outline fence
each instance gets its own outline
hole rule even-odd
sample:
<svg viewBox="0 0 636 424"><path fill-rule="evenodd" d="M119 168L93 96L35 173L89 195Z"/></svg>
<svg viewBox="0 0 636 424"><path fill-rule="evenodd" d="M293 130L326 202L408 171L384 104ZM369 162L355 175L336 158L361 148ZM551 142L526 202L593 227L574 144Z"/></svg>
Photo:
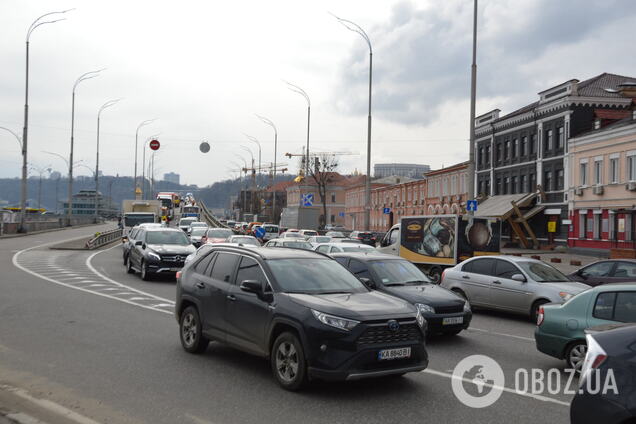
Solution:
<svg viewBox="0 0 636 424"><path fill-rule="evenodd" d="M114 229L106 232L98 233L91 239L86 242L86 248L90 250L109 244L116 240L120 240L122 236L122 229Z"/></svg>

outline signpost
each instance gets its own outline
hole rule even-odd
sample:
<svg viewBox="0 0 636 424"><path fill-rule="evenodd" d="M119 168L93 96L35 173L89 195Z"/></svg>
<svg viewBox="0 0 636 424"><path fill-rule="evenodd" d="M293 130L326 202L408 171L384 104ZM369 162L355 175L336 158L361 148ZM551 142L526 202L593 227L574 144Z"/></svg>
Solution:
<svg viewBox="0 0 636 424"><path fill-rule="evenodd" d="M386 207L384 208L383 209L383 214L390 214L391 210L390 212L390 208Z"/></svg>
<svg viewBox="0 0 636 424"><path fill-rule="evenodd" d="M254 232L256 238L262 239L264 237L265 233L265 229L262 227L257 227Z"/></svg>
<svg viewBox="0 0 636 424"><path fill-rule="evenodd" d="M154 139L150 141L149 146L151 150L157 151L160 147L160 143L158 140Z"/></svg>
<svg viewBox="0 0 636 424"><path fill-rule="evenodd" d="M477 200L467 200L466 207L466 211L469 212L476 212L478 208L478 204Z"/></svg>
<svg viewBox="0 0 636 424"><path fill-rule="evenodd" d="M313 206L314 197L313 193L309 193L307 194L303 194L301 199L303 207L309 207Z"/></svg>

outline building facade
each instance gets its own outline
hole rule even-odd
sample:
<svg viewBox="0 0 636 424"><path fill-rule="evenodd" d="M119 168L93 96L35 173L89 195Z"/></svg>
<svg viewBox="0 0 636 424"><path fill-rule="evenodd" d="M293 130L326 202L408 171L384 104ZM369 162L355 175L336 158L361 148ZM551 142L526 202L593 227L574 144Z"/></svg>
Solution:
<svg viewBox="0 0 636 424"><path fill-rule="evenodd" d="M385 163L383 164L374 164L374 179L382 178L394 176L403 177L407 177L415 179L422 179L426 172L430 171L430 165L395 163Z"/></svg>
<svg viewBox="0 0 636 424"><path fill-rule="evenodd" d="M352 184L346 188L345 197L345 228L353 230L364 230L364 220L365 204L366 178L364 178L357 184ZM370 214L370 226L373 227L373 222L375 214L373 213L375 201L374 200L374 190L380 188L401 183L416 181L415 179L407 177L395 176L390 176L377 179L371 181L371 200L372 208Z"/></svg>
<svg viewBox="0 0 636 424"><path fill-rule="evenodd" d="M632 98L624 88L636 83L636 78L605 73L584 81L574 79L538 93L539 100L502 117L498 108L476 118L475 157L475 192L481 197L533 192L542 188L546 198L537 200L546 208L531 220L530 224L540 240L546 240L548 221L557 220L555 239L559 242L567 242L569 227L568 203L569 199L570 176L567 171L570 165L568 148L570 139L594 128L595 121L602 120L607 123L624 118L630 113Z"/></svg>
<svg viewBox="0 0 636 424"><path fill-rule="evenodd" d="M616 248L636 249L636 109L628 118L569 140L570 162L569 213L571 222L568 240L569 246L607 249Z"/></svg>
<svg viewBox="0 0 636 424"><path fill-rule="evenodd" d="M99 216L107 218L117 216L119 213L119 208L112 204L111 199L102 195L102 193L94 190L81 190L72 196L72 206L71 215L95 215L95 206L97 200ZM68 201L64 201L63 203L64 214L68 214Z"/></svg>
<svg viewBox="0 0 636 424"><path fill-rule="evenodd" d="M179 174L172 172L168 172L170 173L165 173L163 176L163 180L168 182L176 184L180 184L180 174Z"/></svg>

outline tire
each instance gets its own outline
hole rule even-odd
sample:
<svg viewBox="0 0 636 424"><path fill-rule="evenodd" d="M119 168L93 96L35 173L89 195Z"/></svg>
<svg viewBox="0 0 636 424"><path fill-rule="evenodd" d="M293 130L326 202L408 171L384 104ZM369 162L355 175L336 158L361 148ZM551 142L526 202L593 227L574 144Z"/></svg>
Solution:
<svg viewBox="0 0 636 424"><path fill-rule="evenodd" d="M151 280L151 274L148 270L147 265L146 265L144 260L142 260L140 264L140 269L141 279L145 281L147 281Z"/></svg>
<svg viewBox="0 0 636 424"><path fill-rule="evenodd" d="M128 255L124 254L123 257L123 264L126 268L128 261Z"/></svg>
<svg viewBox="0 0 636 424"><path fill-rule="evenodd" d="M130 274L134 274L135 272L135 271L132 267L132 262L129 257L126 265L127 273Z"/></svg>
<svg viewBox="0 0 636 424"><path fill-rule="evenodd" d="M587 346L586 342L582 341L578 341L571 344L566 350L565 359L567 364L569 368L574 369L578 373L580 373L587 350Z"/></svg>
<svg viewBox="0 0 636 424"><path fill-rule="evenodd" d="M539 307L547 303L550 303L546 300L541 299L536 301L535 301L532 306L530 312L530 320L536 324Z"/></svg>
<svg viewBox="0 0 636 424"><path fill-rule="evenodd" d="M428 275L432 282L432 283L437 284L439 285L441 281L441 276L442 272L440 268L436 267L434 267L429 271Z"/></svg>
<svg viewBox="0 0 636 424"><path fill-rule="evenodd" d="M297 336L289 332L284 332L278 336L273 344L270 354L270 359L272 371L279 384L285 389L291 391L299 390L307 381L307 371L306 362L302 346Z"/></svg>
<svg viewBox="0 0 636 424"><path fill-rule="evenodd" d="M188 306L181 314L179 322L179 326L180 338L183 349L190 353L196 354L205 352L210 341L202 334L202 326L198 311L195 306Z"/></svg>

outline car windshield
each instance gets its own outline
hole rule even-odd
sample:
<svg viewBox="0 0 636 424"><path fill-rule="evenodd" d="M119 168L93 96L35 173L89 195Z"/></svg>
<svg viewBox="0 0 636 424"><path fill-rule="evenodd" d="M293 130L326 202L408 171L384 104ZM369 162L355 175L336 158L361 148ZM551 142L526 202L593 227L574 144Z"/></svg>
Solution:
<svg viewBox="0 0 636 424"><path fill-rule="evenodd" d="M429 283L430 281L417 267L410 262L405 260L383 260L379 261L372 261L368 264L372 270L377 276L379 281L385 286L410 285L415 285Z"/></svg>
<svg viewBox="0 0 636 424"><path fill-rule="evenodd" d="M124 215L124 225L128 227L132 227L138 225L142 223L153 223L155 220L155 214L132 214L130 215Z"/></svg>
<svg viewBox="0 0 636 424"><path fill-rule="evenodd" d="M323 294L336 293L359 293L368 291L364 285L350 273L345 270L340 264L333 260L326 259L275 259L268 262L281 291L291 293Z"/></svg>
<svg viewBox="0 0 636 424"><path fill-rule="evenodd" d="M221 238L225 239L233 235L234 234L231 230L227 229L210 229L212 230L208 230L207 235L208 238Z"/></svg>
<svg viewBox="0 0 636 424"><path fill-rule="evenodd" d="M318 236L311 239L316 243L328 243L331 241L331 237L323 236Z"/></svg>
<svg viewBox="0 0 636 424"><path fill-rule="evenodd" d="M193 236L203 236L206 232L207 231L206 228L198 227L198 228L196 227L192 229L191 234Z"/></svg>
<svg viewBox="0 0 636 424"><path fill-rule="evenodd" d="M345 237L343 233L342 232L332 231L331 231L326 234L326 235L334 238L343 238Z"/></svg>
<svg viewBox="0 0 636 424"><path fill-rule="evenodd" d="M260 246L260 244L255 238L251 237L233 237L231 240L232 243L238 243L252 245L256 246Z"/></svg>
<svg viewBox="0 0 636 424"><path fill-rule="evenodd" d="M547 264L539 262L522 261L517 263L530 277L532 279L537 282L567 282L571 280L555 268Z"/></svg>
<svg viewBox="0 0 636 424"><path fill-rule="evenodd" d="M202 222L193 222L189 225L194 228L195 227L207 227L208 225L206 223Z"/></svg>
<svg viewBox="0 0 636 424"><path fill-rule="evenodd" d="M277 233L279 232L279 228L277 226L265 225L261 227L267 232L270 233Z"/></svg>
<svg viewBox="0 0 636 424"><path fill-rule="evenodd" d="M196 219L195 218L191 219L184 218L179 221L179 225L182 226L189 226L191 223L196 221Z"/></svg>
<svg viewBox="0 0 636 424"><path fill-rule="evenodd" d="M370 246L362 245L356 246L358 245L354 246L341 246L342 251L345 252L358 252L366 250L376 250Z"/></svg>
<svg viewBox="0 0 636 424"><path fill-rule="evenodd" d="M304 239L304 236L299 233L291 233L287 232L289 233L285 233L283 237L286 238L293 238Z"/></svg>
<svg viewBox="0 0 636 424"><path fill-rule="evenodd" d="M312 246L311 244L307 242L297 241L284 241L283 244L284 247L295 248L310 250L312 250Z"/></svg>
<svg viewBox="0 0 636 424"><path fill-rule="evenodd" d="M146 236L146 244L165 244L186 245L190 244L186 236L183 232L175 231L149 231Z"/></svg>
<svg viewBox="0 0 636 424"><path fill-rule="evenodd" d="M307 230L309 231L304 231L303 234L305 236L314 236L318 234L316 231L315 231Z"/></svg>

